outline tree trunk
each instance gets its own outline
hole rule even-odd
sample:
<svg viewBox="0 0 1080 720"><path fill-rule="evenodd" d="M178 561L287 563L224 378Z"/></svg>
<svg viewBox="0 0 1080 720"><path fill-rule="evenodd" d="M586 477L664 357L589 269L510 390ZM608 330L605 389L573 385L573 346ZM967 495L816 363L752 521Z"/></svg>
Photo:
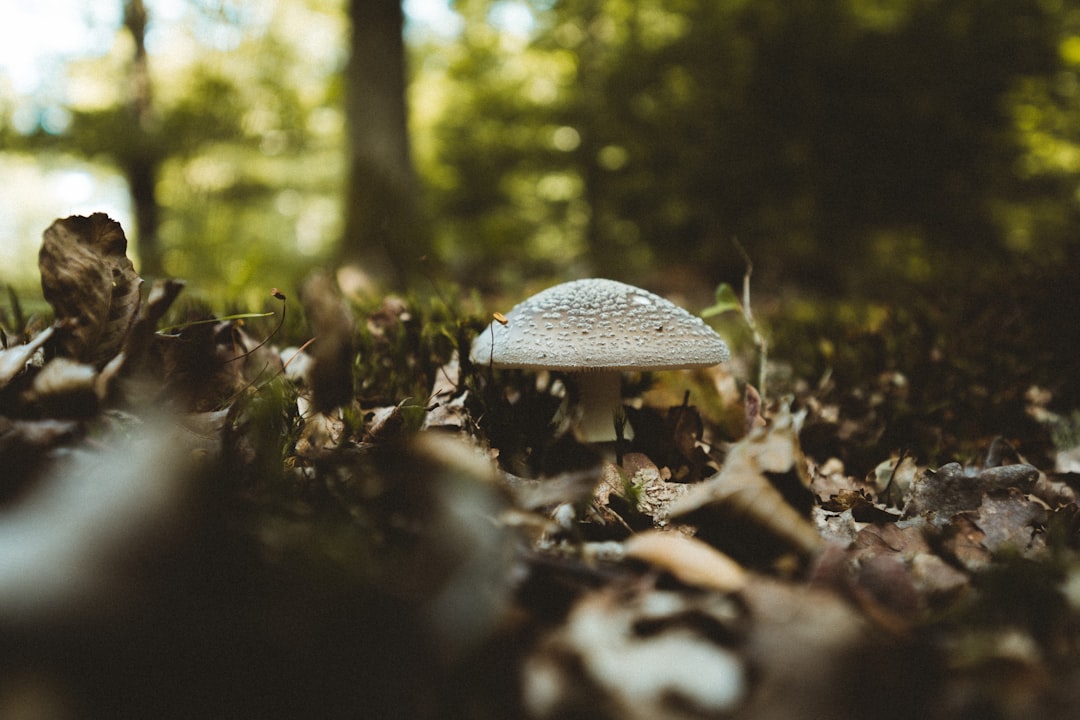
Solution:
<svg viewBox="0 0 1080 720"><path fill-rule="evenodd" d="M134 46L132 62L129 107L132 114L134 136L130 138L124 152L117 160L128 183L135 216L139 269L144 276L163 276L162 254L158 240L159 220L159 208L156 196L156 184L160 158L155 156L156 146L151 137L154 133L156 120L153 109L148 56L145 44L147 20L147 13L143 0L124 0L124 25L132 35Z"/></svg>
<svg viewBox="0 0 1080 720"><path fill-rule="evenodd" d="M344 233L340 250L341 261L359 263L365 271L393 286L402 287L418 273L419 264L429 245L427 225L422 216L409 145L407 123L405 53L403 34L404 18L400 0L350 0L349 10L352 27L351 54L346 70L346 117L349 160Z"/></svg>
<svg viewBox="0 0 1080 720"><path fill-rule="evenodd" d="M158 171L158 163L150 159L136 158L124 159L122 171L127 181L133 205L138 243L137 247L138 265L140 274L150 277L162 277L164 273L160 246L157 240L159 221L159 209L155 189Z"/></svg>

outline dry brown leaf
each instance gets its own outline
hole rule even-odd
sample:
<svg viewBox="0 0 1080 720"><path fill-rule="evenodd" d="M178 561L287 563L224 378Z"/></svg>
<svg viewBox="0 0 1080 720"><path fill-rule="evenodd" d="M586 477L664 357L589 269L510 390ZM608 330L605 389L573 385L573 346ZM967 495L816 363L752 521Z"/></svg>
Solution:
<svg viewBox="0 0 1080 720"><path fill-rule="evenodd" d="M916 526L900 527L893 523L877 525L869 525L858 532L854 544L858 556L863 556L885 552L898 554L906 560L910 560L919 554L930 552L930 548L920 528Z"/></svg>
<svg viewBox="0 0 1080 720"><path fill-rule="evenodd" d="M64 330L60 344L62 353L77 360L101 366L118 352L139 309L141 280L126 255L127 241L121 225L101 212L87 216L72 216L54 222L44 233L39 258L43 294L53 308L57 321Z"/></svg>
<svg viewBox="0 0 1080 720"><path fill-rule="evenodd" d="M799 479L793 485L806 484L806 467L797 439L798 420L783 410L775 424L768 428L759 428L732 447L719 474L708 480L692 487L688 494L672 504L669 516L673 518L694 515L703 533L725 530L724 524L737 523L741 529L755 528L786 547L803 555L813 555L823 546L824 541L813 524L790 503L764 473L791 475ZM739 542L746 546L766 543L751 537L740 537Z"/></svg>
<svg viewBox="0 0 1080 720"><path fill-rule="evenodd" d="M889 553L880 553L864 557L855 568L850 590L860 607L868 616L884 626L896 630L902 630L905 624L903 619L912 617L921 608L920 599L908 568L899 556Z"/></svg>
<svg viewBox="0 0 1080 720"><path fill-rule="evenodd" d="M952 516L960 512L977 508L981 502L985 489L974 474L965 473L964 468L958 463L948 463L935 470L927 468L915 478L904 512L905 517L921 516L938 526L946 525Z"/></svg>
<svg viewBox="0 0 1080 720"><path fill-rule="evenodd" d="M748 621L740 605L731 598L714 593L680 593L667 590L647 589L630 595L610 588L587 594L578 601L563 624L542 638L523 666L522 689L529 716L544 720L571 717L615 717L630 720L661 718L672 720L692 720L709 717L728 717L747 702L753 677L739 650L740 635ZM713 632L700 632L703 626Z"/></svg>
<svg viewBox="0 0 1080 720"><path fill-rule="evenodd" d="M50 327L37 335L28 343L3 350L0 350L0 389L4 388L13 379L24 370L33 356L54 333L54 328Z"/></svg>
<svg viewBox="0 0 1080 720"><path fill-rule="evenodd" d="M372 443L386 442L400 435L405 427L405 419L401 410L410 401L406 399L395 405L375 408L369 412L370 418L366 420L364 431L363 442Z"/></svg>
<svg viewBox="0 0 1080 720"><path fill-rule="evenodd" d="M913 458L907 455L897 458L891 458L879 464L866 478L867 484L872 485L878 498L896 507L902 507L918 474L918 468Z"/></svg>
<svg viewBox="0 0 1080 720"><path fill-rule="evenodd" d="M905 517L921 516L938 526L946 525L955 514L978 509L988 494L1015 489L1025 492L1033 488L1039 476L1038 471L1030 465L1020 464L987 468L979 470L964 467L957 463L948 463L935 470L927 469L915 478L904 512Z"/></svg>
<svg viewBox="0 0 1080 720"><path fill-rule="evenodd" d="M126 337L122 350L103 367L97 379L97 395L104 401L113 394L117 378L133 374L134 368L145 367L147 355L156 333L158 324L185 286L184 281L173 279L165 279L155 281L148 295L146 302L141 305L138 313Z"/></svg>
<svg viewBox="0 0 1080 720"><path fill-rule="evenodd" d="M648 456L641 453L627 453L623 456L621 468L606 462L602 467L601 481L596 499L597 504L607 505L612 491L634 505L634 510L650 519L655 526L667 525L670 506L678 498L687 494L692 486L681 482L670 482L665 479L665 474ZM666 474L670 478L670 470Z"/></svg>
<svg viewBox="0 0 1080 720"><path fill-rule="evenodd" d="M1046 507L1041 503L1013 488L1004 493L991 494L985 497L977 512L976 524L986 534L981 543L994 554L1004 551L1016 551L1027 557L1035 556L1046 548L1046 539L1042 529L1047 525L1048 515Z"/></svg>
<svg viewBox="0 0 1080 720"><path fill-rule="evenodd" d="M955 517L950 525L946 527L942 537L941 549L965 568L971 571L978 571L986 568L991 564L992 554L983 543L986 536L967 512Z"/></svg>
<svg viewBox="0 0 1080 720"><path fill-rule="evenodd" d="M89 416L98 411L99 401L96 392L97 372L93 366L63 357L56 357L46 364L34 378L31 389L32 398L46 414L61 417Z"/></svg>
<svg viewBox="0 0 1080 720"><path fill-rule="evenodd" d="M687 585L715 590L721 592L737 592L746 585L746 572L737 562L706 543L676 531L647 530L633 535L623 543L626 556L646 562L669 573Z"/></svg>
<svg viewBox="0 0 1080 720"><path fill-rule="evenodd" d="M465 429L470 424L465 406L468 393L463 389L463 385L458 355L456 349L447 363L443 365L435 375L426 413L422 425L422 430L435 429L456 431Z"/></svg>
<svg viewBox="0 0 1080 720"><path fill-rule="evenodd" d="M911 561L911 571L912 579L918 592L932 601L939 599L948 601L960 594L969 584L969 578L967 574L952 566L936 554L922 553L914 557Z"/></svg>
<svg viewBox="0 0 1080 720"><path fill-rule="evenodd" d="M500 477L507 488L517 507L530 512L566 504L573 506L578 505L591 496L597 485L598 468L588 468L583 470L568 471L555 476L538 479L522 478L505 472L500 473Z"/></svg>

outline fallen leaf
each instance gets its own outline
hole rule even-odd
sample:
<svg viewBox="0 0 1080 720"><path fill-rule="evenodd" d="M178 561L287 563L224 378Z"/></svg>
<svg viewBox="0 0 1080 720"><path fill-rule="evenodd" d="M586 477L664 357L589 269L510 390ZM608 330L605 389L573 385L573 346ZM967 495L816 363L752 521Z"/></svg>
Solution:
<svg viewBox="0 0 1080 720"><path fill-rule="evenodd" d="M402 409L409 402L407 398L396 405L376 408L370 412L370 418L366 423L363 441L368 443L383 442L401 435L405 425Z"/></svg>
<svg viewBox="0 0 1080 720"><path fill-rule="evenodd" d="M1022 464L993 467L978 470L964 467L957 463L947 463L936 470L928 469L917 475L912 485L908 501L904 508L904 517L921 516L940 527L948 523L953 516L961 512L975 510L983 503L986 495L1014 489L1025 492L1033 488L1039 476L1039 471L1030 465Z"/></svg>
<svg viewBox="0 0 1080 720"><path fill-rule="evenodd" d="M907 518L921 516L939 527L948 524L951 518L958 513L977 508L981 502L985 488L973 473L966 473L960 463L947 463L936 470L927 468L915 478L903 514Z"/></svg>
<svg viewBox="0 0 1080 720"><path fill-rule="evenodd" d="M920 599L909 571L900 557L889 553L880 553L865 557L858 563L850 590L863 612L883 626L898 631L905 627L904 619L912 617L921 608Z"/></svg>
<svg viewBox="0 0 1080 720"><path fill-rule="evenodd" d="M83 362L101 366L121 350L125 336L139 309L141 280L126 255L127 241L121 225L101 212L87 216L72 216L54 222L44 233L39 258L43 294L53 308L57 322L62 329L60 344L63 354Z"/></svg>
<svg viewBox="0 0 1080 720"><path fill-rule="evenodd" d="M742 706L750 692L751 672L737 650L745 618L741 606L728 597L712 593L683 593L649 588L629 596L613 587L587 594L575 604L564 625L545 636L524 665L522 683L525 703L531 717L546 719L573 717L610 717L630 720L664 718L675 720L728 716Z"/></svg>
<svg viewBox="0 0 1080 720"><path fill-rule="evenodd" d="M421 429L425 430L434 429L453 431L463 430L469 426L468 414L465 406L468 394L464 389L458 355L456 349L452 354L451 359L436 372L427 409Z"/></svg>
<svg viewBox="0 0 1080 720"><path fill-rule="evenodd" d="M896 507L903 507L904 500L908 495L918 473L918 468L913 458L908 455L904 455L898 458L891 458L879 464L867 478L867 482L873 486L878 498Z"/></svg>
<svg viewBox="0 0 1080 720"><path fill-rule="evenodd" d="M624 542L625 555L650 564L669 573L686 585L714 590L725 593L736 592L746 585L746 572L737 562L706 543L676 531L647 530L633 535Z"/></svg>
<svg viewBox="0 0 1080 720"><path fill-rule="evenodd" d="M942 534L941 549L966 569L975 572L989 567L992 559L992 554L983 543L986 535L978 526L972 517L965 513L955 517L952 523L947 526Z"/></svg>
<svg viewBox="0 0 1080 720"><path fill-rule="evenodd" d="M824 541L811 521L792 505L770 479L788 476L786 484L789 488L802 487L809 495L807 472L797 438L798 419L783 409L773 426L757 429L732 446L719 474L692 487L686 495L671 504L670 518L682 518L699 526L703 538L716 539L718 546L742 559L742 553L771 555L779 546L806 556L812 555L822 548Z"/></svg>
<svg viewBox="0 0 1080 720"><path fill-rule="evenodd" d="M93 366L63 357L56 357L47 363L34 378L30 393L32 401L38 405L46 415L57 417L87 417L98 411L99 399L96 393L97 372Z"/></svg>
<svg viewBox="0 0 1080 720"><path fill-rule="evenodd" d="M28 343L3 350L0 350L0 389L4 388L20 373L24 370L34 355L54 333L54 328L50 327L37 335Z"/></svg>
<svg viewBox="0 0 1080 720"><path fill-rule="evenodd" d="M1004 493L989 494L983 500L977 511L975 522L985 534L982 543L991 552L996 554L1005 551L1015 551L1028 558L1036 555L1046 548L1045 535L1041 531L1047 525L1048 515L1046 507L1013 487Z"/></svg>
<svg viewBox="0 0 1080 720"><path fill-rule="evenodd" d="M117 379L134 374L139 367L145 369L152 342L155 337L158 324L185 286L184 281L173 279L156 280L148 295L146 302L141 305L136 318L128 332L122 350L106 364L99 374L97 382L97 394L103 401L107 400L113 395ZM143 392L149 394L148 388L142 388Z"/></svg>
<svg viewBox="0 0 1080 720"><path fill-rule="evenodd" d="M969 586L969 578L967 574L952 566L938 555L929 553L921 553L911 559L911 570L912 578L919 593L932 602L939 600L948 601L956 597Z"/></svg>

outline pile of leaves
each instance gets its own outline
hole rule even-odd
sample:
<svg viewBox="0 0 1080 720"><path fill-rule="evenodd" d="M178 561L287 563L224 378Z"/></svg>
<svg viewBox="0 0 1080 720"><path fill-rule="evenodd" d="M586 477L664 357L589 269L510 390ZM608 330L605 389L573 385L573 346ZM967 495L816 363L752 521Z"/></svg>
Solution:
<svg viewBox="0 0 1080 720"><path fill-rule="evenodd" d="M866 428L813 389L764 409L722 367L699 372L682 396L660 378L639 378L626 409L634 438L598 448L575 440L573 389L565 376L493 371L469 361L469 344L485 320L459 316L447 301L347 298L330 275L314 275L300 291L304 322L286 324L286 295L274 289L268 311L218 317L174 308L184 284L166 279L144 292L117 222L98 214L59 220L46 230L40 257L43 293L54 310L52 322L0 316L0 715L52 717L868 718L1069 717L1080 693L1080 509L1066 446L1055 469L1030 463L1004 437L991 442L981 463L922 465L904 452L879 458L868 472L848 470ZM718 412L698 410L696 398L725 399Z"/></svg>

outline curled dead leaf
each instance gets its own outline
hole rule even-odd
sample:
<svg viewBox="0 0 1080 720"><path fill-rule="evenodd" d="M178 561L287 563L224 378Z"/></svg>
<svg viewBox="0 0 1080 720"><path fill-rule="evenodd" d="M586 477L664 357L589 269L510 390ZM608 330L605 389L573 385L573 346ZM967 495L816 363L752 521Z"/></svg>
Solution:
<svg viewBox="0 0 1080 720"><path fill-rule="evenodd" d="M669 573L687 585L716 590L720 592L736 592L746 585L746 573L738 563L706 543L675 531L648 530L635 534L624 542L625 555L648 563Z"/></svg>
<svg viewBox="0 0 1080 720"><path fill-rule="evenodd" d="M783 481L786 475L792 478L783 484L791 488L805 487L807 476L806 463L797 441L798 417L783 409L773 426L756 429L732 447L720 472L712 478L692 487L689 493L672 504L670 518L683 518L698 525L702 535L732 553L737 549L748 555L768 554L778 546L808 557L819 551L825 542L811 521L790 503L774 483L773 478Z"/></svg>
<svg viewBox="0 0 1080 720"><path fill-rule="evenodd" d="M139 309L141 280L126 255L127 241L121 225L103 213L95 213L89 216L73 216L55 221L44 233L39 258L43 295L53 308L58 324L64 329L59 344L63 355L98 366L103 365L121 349L127 332Z"/></svg>
<svg viewBox="0 0 1080 720"><path fill-rule="evenodd" d="M97 395L104 401L113 395L118 378L135 374L138 368L147 369L149 351L156 333L158 324L185 286L183 281L175 279L163 279L155 281L149 292L145 303L142 303L125 339L122 350L106 364L98 375Z"/></svg>

